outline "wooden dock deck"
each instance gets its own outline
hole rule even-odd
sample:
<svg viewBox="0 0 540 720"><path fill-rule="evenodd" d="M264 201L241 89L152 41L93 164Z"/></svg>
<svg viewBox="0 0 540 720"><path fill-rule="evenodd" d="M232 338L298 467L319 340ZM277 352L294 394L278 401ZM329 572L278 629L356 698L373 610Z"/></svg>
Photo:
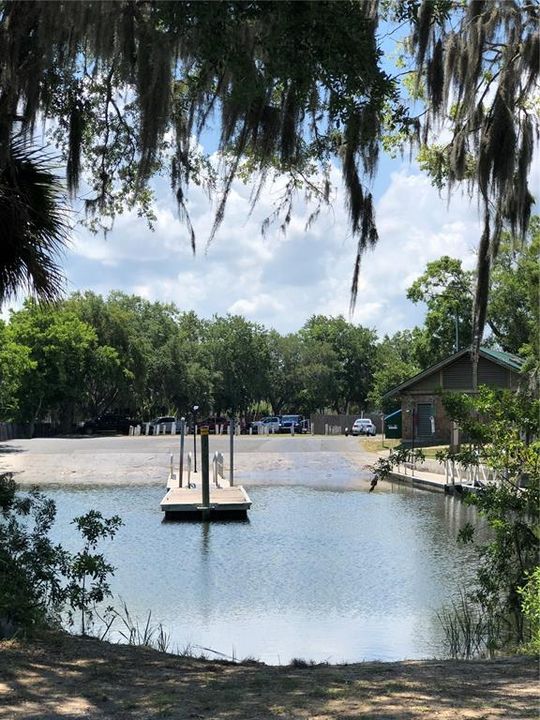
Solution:
<svg viewBox="0 0 540 720"><path fill-rule="evenodd" d="M243 519L247 517L247 512L251 506L251 501L243 486L210 487L210 501L208 507L202 507L202 488L200 482L195 482L195 487L170 487L160 504L161 509L165 514L166 519L188 520L209 519Z"/></svg>

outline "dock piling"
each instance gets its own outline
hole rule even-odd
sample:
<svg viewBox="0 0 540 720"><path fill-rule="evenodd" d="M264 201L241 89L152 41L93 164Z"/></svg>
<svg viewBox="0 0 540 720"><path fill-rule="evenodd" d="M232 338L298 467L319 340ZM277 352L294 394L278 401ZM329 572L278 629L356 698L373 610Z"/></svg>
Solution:
<svg viewBox="0 0 540 720"><path fill-rule="evenodd" d="M209 464L209 443L208 428L202 426L200 431L201 445L201 460L202 482L202 504L203 512L209 510L210 502Z"/></svg>
<svg viewBox="0 0 540 720"><path fill-rule="evenodd" d="M183 416L180 420L180 446L179 469L179 488L183 487L183 460L184 454L185 432L185 419Z"/></svg>

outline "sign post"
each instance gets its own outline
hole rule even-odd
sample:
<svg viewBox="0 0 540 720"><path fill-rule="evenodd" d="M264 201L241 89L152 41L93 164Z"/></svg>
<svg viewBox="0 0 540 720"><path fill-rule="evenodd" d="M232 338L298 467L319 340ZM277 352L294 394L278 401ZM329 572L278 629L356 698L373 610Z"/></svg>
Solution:
<svg viewBox="0 0 540 720"><path fill-rule="evenodd" d="M231 414L229 426L230 430L230 459L229 480L231 488L234 484L234 423L234 418Z"/></svg>
<svg viewBox="0 0 540 720"><path fill-rule="evenodd" d="M202 481L202 503L203 513L209 510L210 500L209 464L209 442L208 427L200 427L201 449L201 459Z"/></svg>

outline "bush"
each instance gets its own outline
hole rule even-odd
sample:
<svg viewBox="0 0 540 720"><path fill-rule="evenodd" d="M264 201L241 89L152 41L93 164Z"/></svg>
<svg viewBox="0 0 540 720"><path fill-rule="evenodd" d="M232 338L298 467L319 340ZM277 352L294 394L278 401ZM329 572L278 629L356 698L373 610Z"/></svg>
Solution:
<svg viewBox="0 0 540 720"><path fill-rule="evenodd" d="M99 540L114 536L122 523L119 517L105 518L98 512L92 511L74 520L84 540L84 547L79 553L71 554L60 545L52 542L49 535L56 518L56 504L35 488L19 497L17 487L11 474L2 474L0 478L0 637L19 631L27 633L42 625L59 624L62 611L68 609L81 612L81 628L84 635L92 615L92 607L111 594L107 579L114 571L101 554L95 552Z"/></svg>
<svg viewBox="0 0 540 720"><path fill-rule="evenodd" d="M524 649L536 654L540 653L540 567L536 567L532 572L528 574L528 582L517 590L521 598L522 608L523 614L528 622L529 641L525 645Z"/></svg>

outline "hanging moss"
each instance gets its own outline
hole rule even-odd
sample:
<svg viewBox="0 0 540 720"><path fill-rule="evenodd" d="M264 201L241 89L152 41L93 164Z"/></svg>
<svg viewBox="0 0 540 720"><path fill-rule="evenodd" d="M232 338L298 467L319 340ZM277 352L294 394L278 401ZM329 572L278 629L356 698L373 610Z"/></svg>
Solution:
<svg viewBox="0 0 540 720"><path fill-rule="evenodd" d="M421 118L411 120L399 100L395 81L383 71L376 37L379 5L375 0L289 0L145 2L134 0L24 1L0 2L0 169L10 167L14 132L31 139L36 119L43 114L57 121L56 140L64 153L69 189L75 193L83 172L94 194L87 199L87 208L105 218L126 207L148 208L149 179L157 172L168 171L190 242L195 247L195 233L188 214L187 194L194 181L220 190L211 237L215 235L224 217L229 190L238 171L255 175L252 203L258 200L264 179L274 171L290 175L285 198L279 205L287 226L296 190L301 185L321 203L328 199L324 178L329 161L340 158L352 231L358 242L352 296L354 302L361 255L377 238L369 185L377 166L384 116L397 128L406 128L426 144L452 112L453 139L446 153L449 186L466 178L472 192L478 190L484 207L486 257L492 257L504 222L523 235L529 220L531 197L527 181L539 121L527 103L527 95L539 80L539 3L497 0L457 4L449 0L413 0L395 5L398 17L413 24L412 42L419 83L426 79L427 107ZM208 164L195 141L215 123L220 129L221 184L207 178ZM305 177L319 172L323 182L317 193ZM470 153L477 154L476 171L471 175ZM484 313L479 306L476 317L480 323ZM477 302L487 302L481 292Z"/></svg>
<svg viewBox="0 0 540 720"><path fill-rule="evenodd" d="M424 121L424 137L428 141L432 127L439 128L454 105L452 129L453 137L447 149L449 190L455 182L467 177L470 192L479 192L483 208L483 229L478 252L478 283L475 305L474 343L476 353L481 341L485 319L491 261L496 255L504 225L523 237L528 226L532 199L528 184L535 134L538 138L538 118L527 101L527 95L538 82L540 49L539 44L540 7L538 3L492 0L488 2L472 1L445 14L442 0L425 0L414 4L418 14L410 13L416 28L413 38L419 76L426 76L428 91L428 107ZM472 176L467 175L467 155L476 153L476 173ZM441 51L445 57L441 63Z"/></svg>

